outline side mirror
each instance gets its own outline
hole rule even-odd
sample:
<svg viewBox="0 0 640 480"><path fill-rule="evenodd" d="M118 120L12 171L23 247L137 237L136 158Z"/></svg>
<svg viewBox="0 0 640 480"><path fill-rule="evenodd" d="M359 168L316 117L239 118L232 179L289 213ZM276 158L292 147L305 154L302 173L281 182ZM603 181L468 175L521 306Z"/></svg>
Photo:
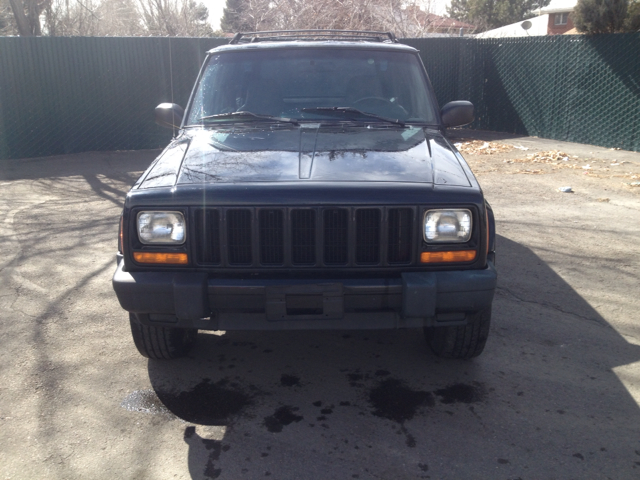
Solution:
<svg viewBox="0 0 640 480"><path fill-rule="evenodd" d="M155 122L162 127L171 128L180 128L184 114L184 109L179 105L171 103L162 103L155 108Z"/></svg>
<svg viewBox="0 0 640 480"><path fill-rule="evenodd" d="M453 127L462 126L473 122L474 118L474 107L472 103L468 101L453 101L444 105L441 110L441 118L445 127Z"/></svg>

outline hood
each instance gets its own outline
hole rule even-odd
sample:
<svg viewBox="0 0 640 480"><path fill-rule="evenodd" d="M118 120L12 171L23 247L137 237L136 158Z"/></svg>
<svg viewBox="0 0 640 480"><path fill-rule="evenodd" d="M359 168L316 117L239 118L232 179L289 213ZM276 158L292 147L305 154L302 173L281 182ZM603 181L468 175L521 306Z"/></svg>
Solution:
<svg viewBox="0 0 640 480"><path fill-rule="evenodd" d="M169 187L184 185L223 183L288 182L404 182L469 187L471 183L462 166L459 157L440 133L420 127L375 126L347 127L335 127L318 124L304 124L299 127L277 124L269 128L241 127L187 132L170 144L161 155L149 168L137 188Z"/></svg>

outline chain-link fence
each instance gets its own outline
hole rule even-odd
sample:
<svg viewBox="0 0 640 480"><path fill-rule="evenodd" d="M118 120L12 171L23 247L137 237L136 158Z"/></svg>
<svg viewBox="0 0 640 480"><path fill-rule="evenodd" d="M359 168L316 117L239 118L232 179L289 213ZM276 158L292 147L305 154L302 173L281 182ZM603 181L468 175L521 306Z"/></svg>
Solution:
<svg viewBox="0 0 640 480"><path fill-rule="evenodd" d="M0 38L0 158L21 158L88 151L157 148L166 145L172 133L154 124L153 109L159 103L173 101L184 106L207 50L228 41L222 39L188 38L10 38ZM590 36L559 36L500 39L444 38L408 39L402 41L419 49L441 105L451 100L469 99L477 106L474 128L499 131L640 151L640 33Z"/></svg>

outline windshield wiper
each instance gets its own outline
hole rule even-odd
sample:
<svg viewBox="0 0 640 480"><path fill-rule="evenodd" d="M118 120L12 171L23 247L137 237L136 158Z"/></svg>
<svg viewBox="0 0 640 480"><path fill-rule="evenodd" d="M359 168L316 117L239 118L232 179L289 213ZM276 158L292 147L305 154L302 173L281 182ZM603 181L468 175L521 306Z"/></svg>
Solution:
<svg viewBox="0 0 640 480"><path fill-rule="evenodd" d="M405 123L398 119L394 119L371 113L364 112L352 107L336 107L310 107L300 109L304 112L332 115L336 115L357 114L366 117L373 118L404 127Z"/></svg>
<svg viewBox="0 0 640 480"><path fill-rule="evenodd" d="M299 125L298 121L294 119L262 114L258 114L247 111L240 111L227 113L204 116L199 119L200 121L207 120L221 121L228 120L234 120L244 118L264 120L282 123L290 123L295 125Z"/></svg>

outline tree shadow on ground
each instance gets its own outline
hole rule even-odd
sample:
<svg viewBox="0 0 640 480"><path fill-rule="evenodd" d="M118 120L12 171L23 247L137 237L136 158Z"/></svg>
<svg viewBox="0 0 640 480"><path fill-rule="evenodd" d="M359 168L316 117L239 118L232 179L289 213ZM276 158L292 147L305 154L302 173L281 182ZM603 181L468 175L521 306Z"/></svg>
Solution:
<svg viewBox="0 0 640 480"><path fill-rule="evenodd" d="M48 180L73 176L105 177L115 180L129 181L131 174L138 174L146 169L161 150L140 150L124 152L91 152L67 155L21 159L0 159L0 181L33 180Z"/></svg>

